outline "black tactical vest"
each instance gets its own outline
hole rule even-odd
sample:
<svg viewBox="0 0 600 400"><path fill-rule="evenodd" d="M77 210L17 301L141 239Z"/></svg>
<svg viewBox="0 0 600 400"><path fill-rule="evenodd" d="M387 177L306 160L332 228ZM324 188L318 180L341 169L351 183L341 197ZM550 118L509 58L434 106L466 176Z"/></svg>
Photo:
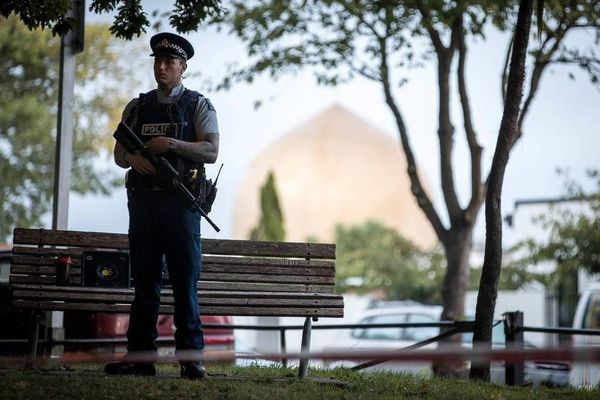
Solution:
<svg viewBox="0 0 600 400"><path fill-rule="evenodd" d="M163 136L174 138L178 140L192 142L196 141L196 135L194 123L194 115L197 103L202 95L195 91L184 89L183 93L176 99L170 97L171 102L158 102L156 90L140 94L137 106L131 113L127 123L136 116L136 122L132 129L140 139L144 143L156 137ZM132 169L128 172L127 187L151 189L158 189L166 187L161 176L154 175L150 176L142 176ZM203 165L183 159L170 152L162 154L181 175L185 176L189 171L194 169L201 170Z"/></svg>

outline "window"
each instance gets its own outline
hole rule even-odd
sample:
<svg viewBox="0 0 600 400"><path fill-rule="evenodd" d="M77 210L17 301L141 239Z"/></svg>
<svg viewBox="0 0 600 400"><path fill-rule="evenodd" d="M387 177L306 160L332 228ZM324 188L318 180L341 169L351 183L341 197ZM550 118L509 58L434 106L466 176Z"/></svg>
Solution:
<svg viewBox="0 0 600 400"><path fill-rule="evenodd" d="M600 293L591 293L586 310L583 324L583 328L588 329L600 329Z"/></svg>
<svg viewBox="0 0 600 400"><path fill-rule="evenodd" d="M352 332L352 336L356 338L374 340L401 340L403 328L369 328L365 329L356 329ZM363 324L385 324L402 323L406 322L406 314L388 314L386 315L373 316L364 319L359 323Z"/></svg>
<svg viewBox="0 0 600 400"><path fill-rule="evenodd" d="M406 340L418 342L438 335L439 331L439 327L412 327L410 328L406 328L404 332L404 339ZM439 322L431 316L423 314L409 314L407 322L410 323L426 323Z"/></svg>

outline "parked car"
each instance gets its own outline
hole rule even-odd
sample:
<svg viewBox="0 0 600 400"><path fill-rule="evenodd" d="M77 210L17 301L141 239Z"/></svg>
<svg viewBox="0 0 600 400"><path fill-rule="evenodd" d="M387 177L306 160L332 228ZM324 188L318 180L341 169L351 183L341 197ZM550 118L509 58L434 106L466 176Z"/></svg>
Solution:
<svg viewBox="0 0 600 400"><path fill-rule="evenodd" d="M64 315L65 338L70 339L80 338L87 339L125 339L129 323L129 314L115 314L71 311L67 311ZM204 339L207 351L233 351L235 343L233 330L228 328L211 328L204 330ZM157 326L159 347L173 347L174 343L173 335L175 331L173 315L159 315ZM203 325L229 325L233 323L232 316L223 316L201 315L201 321ZM125 349L125 343L111 343L93 346L96 350L113 351L120 351ZM76 349L83 346L79 345L70 345L66 349ZM86 349L91 346L85 345Z"/></svg>
<svg viewBox="0 0 600 400"><path fill-rule="evenodd" d="M346 330L335 342L335 346L328 346L330 351L342 351L351 349L370 350L397 350L435 336L439 334L439 328L435 327L420 328L414 327L406 328L356 328L350 331ZM443 307L411 303L406 305L378 308L365 311L358 319L357 324L439 322ZM536 385L559 386L566 386L568 382L569 365L564 363L530 361L525 363L525 383ZM369 368L380 370L431 375L432 371L430 362L405 362L389 361ZM505 380L504 363L492 363L491 370L491 381L497 384L503 384ZM492 342L493 347L500 348L505 347L505 337L502 323L493 327ZM347 361L326 362L325 367L351 367L358 363ZM472 333L464 333L462 337L462 345L467 348L472 346ZM437 343L432 343L422 348L428 349L437 348ZM531 343L526 343L525 347L534 347Z"/></svg>
<svg viewBox="0 0 600 400"><path fill-rule="evenodd" d="M524 383L535 386L541 385L551 387L564 387L568 385L568 379L570 368L570 364L565 362L561 362L541 360L529 360L524 362ZM504 348L506 345L506 338L504 332L504 324L501 323L494 326L492 330L492 348ZM498 384L505 384L505 369L504 362L493 362L491 365L490 377L492 382ZM463 346L468 347L472 346L473 333L463 333ZM532 349L538 347L525 339L524 344L524 349Z"/></svg>
<svg viewBox="0 0 600 400"><path fill-rule="evenodd" d="M367 350L396 350L435 336L440 332L438 327L430 328L355 328L351 330L344 330L335 343L328 347L328 351ZM356 324L383 324L427 322L439 322L442 308L438 306L430 306L412 303L408 305L395 307L388 304L382 307L368 310L361 315ZM370 369L398 372L414 373L427 375L431 374L431 362L408 362L389 361L372 367ZM325 367L351 367L359 363L348 361L324 362ZM424 348L435 348L436 344L430 344Z"/></svg>
<svg viewBox="0 0 600 400"><path fill-rule="evenodd" d="M572 327L575 329L595 329L600 330L600 282L588 288L580 297L574 318ZM600 363L585 363L573 362L569 378L569 382L572 386L579 387L595 387L600 386ZM600 346L600 336L580 335L572 335L572 342L573 346Z"/></svg>
<svg viewBox="0 0 600 400"><path fill-rule="evenodd" d="M10 288L8 283L12 253L10 249L0 249L0 321L2 321L2 329L0 329L0 354L17 354L25 352L27 346L14 342L14 340L23 339L27 338L28 328L30 317L30 312L22 310L13 309L10 305Z"/></svg>

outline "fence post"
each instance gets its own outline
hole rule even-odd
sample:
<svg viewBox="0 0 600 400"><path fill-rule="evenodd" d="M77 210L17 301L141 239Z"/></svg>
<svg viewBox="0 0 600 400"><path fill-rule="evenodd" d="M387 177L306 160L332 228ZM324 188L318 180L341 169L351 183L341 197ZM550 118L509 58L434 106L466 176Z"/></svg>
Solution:
<svg viewBox="0 0 600 400"><path fill-rule="evenodd" d="M506 347L512 349L519 350L523 350L524 348L523 332L524 320L523 312L519 311L507 312L503 314L504 330ZM505 362L505 384L511 386L519 386L524 384L524 362L522 361L517 361Z"/></svg>

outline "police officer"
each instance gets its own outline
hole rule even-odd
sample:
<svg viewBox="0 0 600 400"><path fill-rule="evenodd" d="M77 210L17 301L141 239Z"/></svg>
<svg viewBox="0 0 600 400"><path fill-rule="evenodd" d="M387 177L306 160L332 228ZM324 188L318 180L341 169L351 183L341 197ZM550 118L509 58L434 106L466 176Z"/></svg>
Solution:
<svg viewBox="0 0 600 400"><path fill-rule="evenodd" d="M179 357L186 350L200 351L205 347L199 316L197 297L197 284L201 262L200 214L192 211L176 193L168 188L149 161L139 154L130 154L117 142L114 148L114 158L117 165L128 170L126 187L128 196L130 257L135 286L135 297L131 309L128 333L128 355L120 362L106 365L105 372L112 375L155 375L154 362L139 362L134 356L136 352L148 352L156 359L156 326L160 303L160 292L164 257L167 263L170 281L173 288L176 353ZM203 163L215 163L218 154L219 136L215 109L208 99L182 85L182 75L187 67L187 62L194 54L193 46L184 38L172 33L160 33L153 36L150 41L154 63L154 76L159 87L132 100L125 108L122 119L152 151L166 158L183 176L194 170L193 178L203 179ZM206 371L202 361L180 358L182 378L201 379L205 377Z"/></svg>

